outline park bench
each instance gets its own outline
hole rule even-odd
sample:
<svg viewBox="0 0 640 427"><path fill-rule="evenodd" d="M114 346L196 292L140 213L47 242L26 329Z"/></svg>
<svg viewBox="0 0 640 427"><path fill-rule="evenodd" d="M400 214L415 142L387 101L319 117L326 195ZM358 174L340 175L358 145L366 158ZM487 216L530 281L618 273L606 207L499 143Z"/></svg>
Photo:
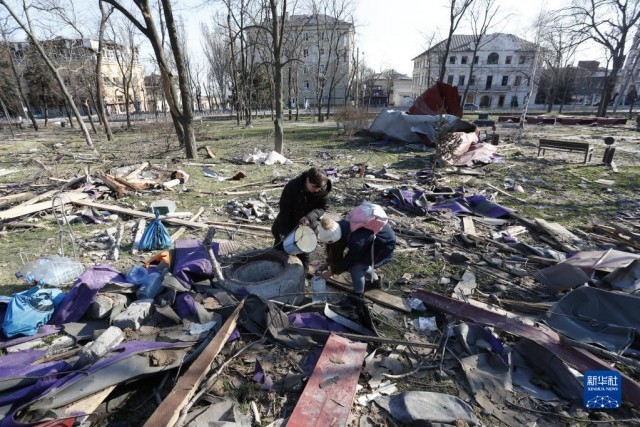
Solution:
<svg viewBox="0 0 640 427"><path fill-rule="evenodd" d="M538 154L538 158L542 154L543 157L546 150L552 150L574 152L572 151L582 152L585 154L584 163L590 162L593 152L593 147L589 143L574 141L566 141L546 139L539 139Z"/></svg>

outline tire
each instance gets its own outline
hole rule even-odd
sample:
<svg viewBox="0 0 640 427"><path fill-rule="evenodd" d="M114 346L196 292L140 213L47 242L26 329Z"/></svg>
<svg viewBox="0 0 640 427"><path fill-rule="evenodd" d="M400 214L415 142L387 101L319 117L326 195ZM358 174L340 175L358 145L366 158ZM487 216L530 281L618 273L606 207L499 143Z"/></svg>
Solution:
<svg viewBox="0 0 640 427"><path fill-rule="evenodd" d="M260 250L254 250L239 254L230 259L231 266L223 268L223 275L225 279L224 288L229 291L238 294L248 293L257 295L267 300L271 299L286 303L298 304L304 297L305 285L303 264L298 257L288 255L282 251L272 250L267 252Z"/></svg>

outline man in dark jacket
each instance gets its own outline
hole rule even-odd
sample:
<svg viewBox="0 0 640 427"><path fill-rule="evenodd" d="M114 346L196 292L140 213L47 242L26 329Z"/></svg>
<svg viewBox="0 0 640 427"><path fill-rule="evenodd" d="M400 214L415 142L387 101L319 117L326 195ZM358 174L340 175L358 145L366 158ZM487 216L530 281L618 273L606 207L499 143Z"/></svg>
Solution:
<svg viewBox="0 0 640 427"><path fill-rule="evenodd" d="M275 248L283 250L282 240L299 225L306 225L315 228L320 217L324 214L328 207L328 195L331 190L331 183L323 170L316 168L311 168L287 183L282 192L279 203L279 212L271 229L273 235L275 239ZM306 272L309 265L309 254L302 253L297 255L303 263Z"/></svg>

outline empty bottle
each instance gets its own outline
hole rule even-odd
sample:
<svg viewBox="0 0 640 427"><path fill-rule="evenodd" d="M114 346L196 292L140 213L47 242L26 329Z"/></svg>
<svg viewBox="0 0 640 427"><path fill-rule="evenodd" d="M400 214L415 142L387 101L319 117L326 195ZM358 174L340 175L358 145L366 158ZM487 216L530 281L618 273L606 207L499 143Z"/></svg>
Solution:
<svg viewBox="0 0 640 427"><path fill-rule="evenodd" d="M320 276L315 276L311 279L312 297L312 302L326 302L327 299L325 294L326 290L326 282L324 278Z"/></svg>
<svg viewBox="0 0 640 427"><path fill-rule="evenodd" d="M138 299L153 299L160 293L163 288L162 284L164 278L162 273L158 272L153 272L155 273L150 273L144 281L139 287L136 293Z"/></svg>
<svg viewBox="0 0 640 427"><path fill-rule="evenodd" d="M37 259L24 265L16 275L18 277L23 277L28 281L40 285L44 284L57 287L75 280L84 272L84 268L83 264L70 258L53 255Z"/></svg>

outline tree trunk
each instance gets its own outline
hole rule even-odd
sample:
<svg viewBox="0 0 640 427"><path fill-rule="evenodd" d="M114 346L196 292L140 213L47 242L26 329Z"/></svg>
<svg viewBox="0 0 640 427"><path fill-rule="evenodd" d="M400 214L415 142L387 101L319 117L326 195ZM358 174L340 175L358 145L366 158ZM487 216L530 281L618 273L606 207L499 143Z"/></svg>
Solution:
<svg viewBox="0 0 640 427"><path fill-rule="evenodd" d="M71 128L75 128L69 108L68 104L65 103L64 107L66 112L67 117L69 121L69 125ZM74 104L73 104L74 106L76 105Z"/></svg>
<svg viewBox="0 0 640 427"><path fill-rule="evenodd" d="M178 75L178 81L181 95L182 109L181 120L184 132L183 141L186 151L186 157L189 159L197 159L198 156L195 135L193 128L193 116L194 118L192 96L189 85L183 51L180 43L178 39L178 35L172 11L171 0L162 0L166 25L167 25L168 34L172 49Z"/></svg>
<svg viewBox="0 0 640 427"><path fill-rule="evenodd" d="M96 108L98 116L104 127L104 130L108 141L112 140L113 136L110 124L105 112L104 98L102 89L103 81L102 69L104 34L107 20L111 13L111 11L105 11L103 8L103 2L99 0L99 4L101 13L101 20L99 28L98 49L96 56L96 64L95 68L96 76Z"/></svg>
<svg viewBox="0 0 640 427"><path fill-rule="evenodd" d="M5 104L2 98L0 96L0 104L2 107L5 116L8 122L8 126L12 135L12 139L15 139L15 136L11 120Z"/></svg>
<svg viewBox="0 0 640 427"><path fill-rule="evenodd" d="M125 101L125 105L126 123L127 129L131 129L132 125L131 124L131 116L129 107L130 97L128 93L128 88L126 84L125 86L125 95L124 99Z"/></svg>
<svg viewBox="0 0 640 427"><path fill-rule="evenodd" d="M1 2L17 23L27 35L48 67L52 72L61 89L66 100L77 119L85 139L87 145L97 156L98 152L94 146L90 135L77 108L74 104L71 96L66 87L62 78L55 67L53 63L46 54L38 41L30 30L30 26L25 25L14 12L12 8L7 5L5 1Z"/></svg>
<svg viewBox="0 0 640 427"><path fill-rule="evenodd" d="M87 111L87 114L90 125L94 133L94 134L98 134L97 128L96 127L93 121L91 108L90 107L88 101L89 100L85 100L85 103L83 104Z"/></svg>
<svg viewBox="0 0 640 427"><path fill-rule="evenodd" d="M35 130L38 131L38 126L35 118L33 114L33 111L28 99L25 95L21 84L21 80L14 61L13 56L9 52L10 64L11 68L16 84L16 88L20 98L22 102L26 108L28 117L29 117Z"/></svg>

